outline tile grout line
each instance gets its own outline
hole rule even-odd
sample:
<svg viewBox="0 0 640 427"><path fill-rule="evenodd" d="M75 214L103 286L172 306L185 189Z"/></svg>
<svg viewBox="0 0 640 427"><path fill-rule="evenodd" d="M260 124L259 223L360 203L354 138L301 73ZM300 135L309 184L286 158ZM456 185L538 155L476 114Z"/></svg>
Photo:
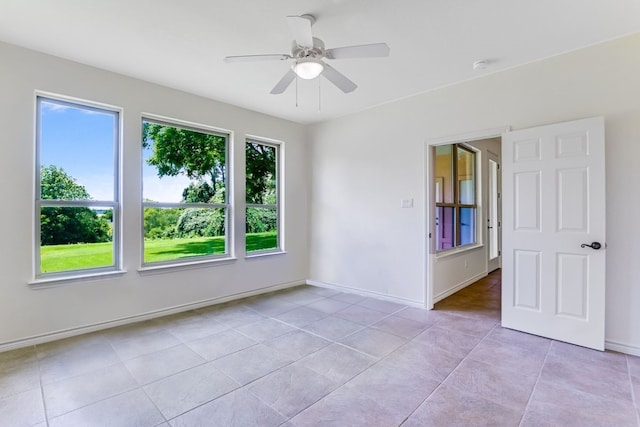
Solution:
<svg viewBox="0 0 640 427"><path fill-rule="evenodd" d="M629 361L629 356L625 354L625 361L627 368L627 372L631 389L631 395L632 405L634 408L636 413L636 417L637 425L640 426L640 400L638 400L638 405L636 405L636 399L640 399L640 397L635 395L635 390L633 382L633 378L631 374L631 367Z"/></svg>
<svg viewBox="0 0 640 427"><path fill-rule="evenodd" d="M152 404L154 407L158 412L163 419L164 421L160 423L156 424L156 426L158 426L164 423L168 423L168 419L158 406L154 400L150 397L146 391L143 386L139 386L138 388L146 397Z"/></svg>
<svg viewBox="0 0 640 427"><path fill-rule="evenodd" d="M148 395L144 389L147 386L156 383L165 379L182 373L194 368L213 362L218 359L208 360L200 355L189 347L186 343L177 344L173 346L158 350L158 351L141 355L130 359L122 359L120 355L111 344L110 340L106 338L107 343L111 346L118 358L119 362L108 366L104 368L112 367L121 364L137 384L134 388L113 394L73 409L62 414L58 415L54 418L62 416L87 407L124 394L137 390L141 390L148 397L167 423L169 421L159 409L153 400ZM189 368L186 368L167 376L155 380L145 384L140 384L128 367L125 362L138 358L148 356L180 346L180 345L184 345L196 354L204 359L204 362ZM59 380L60 381L75 378L85 375L92 372L87 372L89 373L79 374ZM218 358L219 359L243 350L243 349ZM256 346L261 343L257 342L254 344L244 349ZM244 386L240 385L235 389L233 391ZM235 328L230 328L224 331L230 330ZM224 394L225 395L230 393L231 391ZM47 418L47 427L48 425L48 416ZM236 381L232 377L231 380ZM224 332L223 330L218 333ZM227 374L220 372L224 375ZM218 397L224 396L222 395ZM205 403L211 402L209 401Z"/></svg>
<svg viewBox="0 0 640 427"><path fill-rule="evenodd" d="M38 378L40 386L40 391L43 407L43 412L46 426L49 427L50 423L49 424L49 419L46 402L44 389L44 385L42 381L42 375L40 359L38 356L37 345L34 345L33 348L34 356L35 356L38 368Z"/></svg>
<svg viewBox="0 0 640 427"><path fill-rule="evenodd" d="M99 370L104 369L111 368L119 364L122 364L123 368L130 374L133 380L137 382L119 355L112 346L110 341L105 337L106 342L112 349L118 358L119 362L88 372L59 379L51 382L51 384L61 381L69 380L93 373ZM54 419L84 408L121 395L142 388L139 384L134 388L109 395L96 401L78 407L52 417ZM49 418L46 414L47 427L49 426ZM38 364L40 368L40 360L38 357ZM42 378L40 374L40 381L42 385ZM42 387L43 393L43 401L44 399L44 390ZM45 412L46 410L46 402L44 402L45 406Z"/></svg>
<svg viewBox="0 0 640 427"><path fill-rule="evenodd" d="M199 405L192 408L167 420L168 422L209 403L236 391L244 389L248 393L255 397L285 419L281 425L286 423L294 417L289 417L279 411L250 391L247 387L252 384L271 374L284 368L293 365L300 360L292 360L292 361L272 371L268 372L261 376L252 380L245 384L241 384L236 380L231 377L230 378L238 383L238 387ZM294 328L294 331L290 331L281 335L269 339L276 339L293 332L298 331L305 332L330 342L329 344L303 357L303 358L318 352L332 344L343 345L335 341L321 336L310 331L305 330L300 327L281 320L274 317L305 306L307 305L291 302L299 306L278 314L269 315L246 305L242 306L267 318ZM255 346L262 344L270 348L272 348L265 344L264 341L257 342L251 346L245 348L221 357L219 359ZM303 410L313 405L345 384L340 384L338 387L320 398L305 408ZM248 338L253 339L239 331L234 327L232 327L233 330ZM332 314L323 313L327 315L324 318L331 316ZM280 353L277 349L272 349L274 350ZM258 322L258 321L249 323L249 324ZM367 326L365 326L359 330L363 329ZM322 375L320 372L316 374ZM224 372L220 371L225 375ZM302 410L298 412L299 414Z"/></svg>
<svg viewBox="0 0 640 427"><path fill-rule="evenodd" d="M259 397L247 390L250 393L286 419L281 425L288 422L304 411L322 400L351 381L363 374L368 370L382 362L389 356L412 341L415 337L408 339L404 337L397 336L406 340L406 342L388 354L382 357L378 357L349 346L341 342L317 334L311 331L304 330L300 327L293 325L281 320L270 317L272 319L291 326L299 330L330 342L331 343L303 357L307 357L320 351L333 344L340 346L366 356L371 357L377 360L357 374L340 383L337 387L322 396L315 401L299 411L294 415L289 417L282 413ZM379 322L403 310L408 307L404 307L391 313L382 313L387 315L378 321L368 325L358 325L363 326L339 339L343 339L355 334L365 329L369 328L374 324ZM247 386L276 371L273 371L244 385L240 388ZM300 361L297 360L285 366L290 366ZM336 313L329 314L326 313L328 318ZM324 375L311 369L310 370L320 375ZM349 306L359 305L355 303ZM359 306L365 308L369 307ZM374 309L370 310L379 311Z"/></svg>
<svg viewBox="0 0 640 427"><path fill-rule="evenodd" d="M244 388L257 381L281 369L292 365L298 361L293 359L291 362L284 365L279 368L272 371L268 372L261 376L245 384L241 384L236 380L230 377L234 381L238 382L238 387L203 403L192 408L188 410L169 419L168 420L160 410L161 415L165 418L166 422L176 419L178 417L207 404L213 401L223 397L231 393ZM309 331L304 330L297 326L288 323L279 319L274 318L273 315L269 315L246 305L242 306L248 309L263 316L268 319L271 319L281 323L292 327L297 330L308 333L328 341L331 343L343 346L343 347L351 349L351 348L344 345L336 341L320 336ZM267 345L263 343L265 341L259 342L257 341L256 343L250 346L232 353L222 356L216 359L210 361L205 359L206 362L202 364L196 366L200 366L204 364L210 363L215 361L247 349L256 346L259 344ZM281 415L286 419L285 423L293 417L288 417L281 413L266 402L256 396L247 389L246 392L251 394L258 399L264 403L276 412ZM145 385L145 386L162 380L185 371L189 369L187 369L157 380ZM292 303L300 306L274 315L279 315L296 309L301 307L305 307L306 305L296 303ZM240 331L238 331L236 327L231 327L225 331L232 330L233 330L240 334L249 338L254 339L244 334ZM329 344L309 354L310 355L319 351L331 344ZM371 356L366 353L360 351L356 349L352 349L364 355ZM276 339L283 336L287 334L286 333L273 338L271 339ZM144 386L141 385L138 387L144 391ZM360 331L368 326L364 326L357 331ZM336 389L340 387L345 384L340 384ZM331 314L324 313L328 315L326 317L333 315ZM357 304L350 304L347 306L355 305ZM325 397L326 395L319 399L318 401ZM258 321L249 323L249 324L258 322ZM317 402L317 401L310 405L311 406ZM185 345L189 346L185 343L182 343ZM129 369L125 365L125 368ZM287 333L294 332L291 331ZM352 377L349 381L353 379ZM124 364L124 361L121 362ZM198 354L197 352L194 353ZM146 390L145 393L146 396ZM214 335L216 334L211 334ZM267 341L269 340L264 340ZM155 402L154 405L155 407Z"/></svg>
<svg viewBox="0 0 640 427"><path fill-rule="evenodd" d="M386 315L377 321L369 324L364 325L336 316L340 319L351 322L360 326L360 328L343 336L339 339L344 339L362 331L365 329L369 328L390 334L396 337L410 341L416 337L408 338L389 332L374 328L372 326L408 308L407 306L399 309L391 313L383 312L360 305L357 303L353 303L344 308L345 309L357 305L360 307L375 311ZM378 359L379 357L362 351L356 348L351 347L334 339L322 336L312 331L304 329L302 327L295 325L274 317L260 312L252 308L248 307L259 314L266 316L268 318L294 328L298 330L315 336L331 342L331 343L340 345L346 348L354 350L367 356L373 357ZM335 316L337 312L331 313L322 312L327 316L317 320L318 321L325 319L332 316ZM276 314L276 316L295 310L295 308L282 313ZM306 305L300 305L300 307L306 307ZM280 335L282 336L287 334L287 333ZM308 323L310 324L316 321ZM242 334L239 330L238 332Z"/></svg>
<svg viewBox="0 0 640 427"><path fill-rule="evenodd" d="M479 346L489 335L496 328L501 324L497 322L484 336L478 343L474 346L469 351L458 363L440 383L436 388L431 391L432 392L420 402L420 404L415 407L413 411L410 412L400 424L400 426L406 423L417 410L432 396L436 393L453 374L460 366L465 361L466 361L475 348ZM439 324L441 320L437 320L437 321L430 325L425 331ZM474 318L462 315L458 316L468 319L472 319ZM415 337L410 340L410 342L413 341ZM442 329L449 330L448 328L444 328ZM455 315L457 313L450 313ZM442 350L448 353L448 351Z"/></svg>
<svg viewBox="0 0 640 427"><path fill-rule="evenodd" d="M472 348L468 352L449 373L430 394L421 401L419 405L412 411L407 416L400 424L399 426L407 422L410 417L438 390L443 386L446 381L459 367L468 357L476 347L480 345L488 336L498 325L496 325L490 329L482 339ZM431 325L429 329L435 325ZM448 353L446 350L442 350Z"/></svg>
<svg viewBox="0 0 640 427"><path fill-rule="evenodd" d="M245 384L241 384L236 380L231 377L230 378L238 383L238 387L203 403L192 408L167 420L168 422L209 403L225 396L233 392L243 389L269 375L284 368L293 365L300 360L292 360L292 361L272 371L268 372L261 376L252 380ZM376 357L368 354L356 349L354 349L332 339L329 339L308 331L302 329L298 327L267 315L265 317L293 327L299 331L305 332L323 339L331 343L305 356L302 358L309 356L322 350L332 344L340 345L340 346L357 352L364 355L378 359L380 359ZM319 398L319 399L300 411L292 417L287 416L271 406L270 404L254 394L247 388L245 391L255 397L277 413L282 416L285 420L281 425L286 423L307 408L315 404L359 375L359 374L338 385L335 389ZM258 345L259 344L267 345L262 342L257 342L253 345L221 357L214 360L214 361L228 356ZM381 359L364 369L361 373L380 362L383 359ZM295 331L291 331L271 339L276 339ZM243 335L246 336L234 328L230 328ZM265 315L256 310L250 309L262 315ZM359 331L367 327L368 326L363 326ZM319 375L325 376L323 374L316 372ZM212 361L208 361L207 363L214 362ZM225 373L221 371L222 374L226 375Z"/></svg>
<svg viewBox="0 0 640 427"><path fill-rule="evenodd" d="M523 412L520 419L519 426L522 426L525 416L529 408L532 399L538 385L544 368L547 362L547 360L551 351L553 340L549 343L549 345L546 352L545 357L538 373L537 377L526 404Z"/></svg>

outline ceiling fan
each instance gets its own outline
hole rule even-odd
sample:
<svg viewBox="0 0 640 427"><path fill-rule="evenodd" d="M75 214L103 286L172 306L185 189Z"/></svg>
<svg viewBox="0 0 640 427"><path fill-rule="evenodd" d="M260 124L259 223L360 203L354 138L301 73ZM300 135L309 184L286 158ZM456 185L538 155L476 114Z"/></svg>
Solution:
<svg viewBox="0 0 640 427"><path fill-rule="evenodd" d="M385 57L389 55L390 50L386 43L380 43L325 49L323 41L313 36L311 29L316 17L306 14L299 16L287 16L287 21L294 38L290 54L243 55L239 56L228 56L223 59L226 63L256 61L279 60L283 61L293 59L293 63L290 70L286 73L270 92L272 94L282 94L297 76L303 79L313 79L322 75L346 94L355 91L357 85L323 60L376 57Z"/></svg>

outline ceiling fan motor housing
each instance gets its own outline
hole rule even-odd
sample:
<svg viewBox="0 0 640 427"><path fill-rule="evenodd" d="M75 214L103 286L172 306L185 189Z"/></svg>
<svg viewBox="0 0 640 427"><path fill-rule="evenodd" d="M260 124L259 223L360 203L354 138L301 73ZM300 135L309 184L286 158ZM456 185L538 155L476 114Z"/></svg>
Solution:
<svg viewBox="0 0 640 427"><path fill-rule="evenodd" d="M292 43L291 51L291 55L294 59L309 58L318 58L318 59L326 57L325 50L325 46L323 41L313 36L313 48L299 46L295 40Z"/></svg>

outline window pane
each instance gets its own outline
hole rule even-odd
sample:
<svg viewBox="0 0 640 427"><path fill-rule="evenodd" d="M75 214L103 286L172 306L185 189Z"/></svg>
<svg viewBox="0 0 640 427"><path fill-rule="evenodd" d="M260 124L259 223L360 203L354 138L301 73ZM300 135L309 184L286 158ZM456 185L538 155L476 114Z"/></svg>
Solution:
<svg viewBox="0 0 640 427"><path fill-rule="evenodd" d="M494 260L498 255L498 186L497 188L498 180L498 165L495 161L490 159L489 162L489 215L490 221L489 226L492 228L489 228L489 258Z"/></svg>
<svg viewBox="0 0 640 427"><path fill-rule="evenodd" d="M436 207L436 250L440 251L453 248L455 245L455 226L454 215L455 209L452 207Z"/></svg>
<svg viewBox="0 0 640 427"><path fill-rule="evenodd" d="M475 218L476 208L460 208L460 246L465 245L472 244L476 242L475 222Z"/></svg>
<svg viewBox="0 0 640 427"><path fill-rule="evenodd" d="M227 205L227 136L143 119L142 149L144 230L144 263L178 260L188 258L227 254L227 220L228 208L210 205ZM176 203L202 204L202 207L175 207Z"/></svg>
<svg viewBox="0 0 640 427"><path fill-rule="evenodd" d="M475 204L475 154L459 147L457 151L457 176L459 196L458 199L460 204L466 204L470 205Z"/></svg>
<svg viewBox="0 0 640 427"><path fill-rule="evenodd" d="M115 156L114 149L118 136L118 113L47 99L39 98L39 146L40 168L42 176L41 199L87 200L88 199L110 201L114 200ZM57 173L58 180L47 180L45 175Z"/></svg>
<svg viewBox="0 0 640 427"><path fill-rule="evenodd" d="M246 141L246 201L249 205L246 210L246 251L250 252L279 249L278 219L279 208L278 191L278 164L279 146L253 141Z"/></svg>
<svg viewBox="0 0 640 427"><path fill-rule="evenodd" d="M143 197L145 201L151 201L169 203L187 202L216 203L226 203L226 136L218 135L156 123L149 121L143 121Z"/></svg>
<svg viewBox="0 0 640 427"><path fill-rule="evenodd" d="M246 248L247 252L274 249L278 249L278 235L277 228L278 224L277 209L265 207L251 207L246 210L247 225L246 232Z"/></svg>
<svg viewBox="0 0 640 427"><path fill-rule="evenodd" d="M39 213L35 221L40 233L38 274L55 273L78 270L114 267L116 263L114 236L118 236L113 217L117 199L116 187L117 181L117 152L119 144L119 114L115 111L42 97L37 97L37 132L36 137L38 185L36 203ZM99 201L107 204L102 207L93 205L90 201ZM52 199L62 203L51 204Z"/></svg>
<svg viewBox="0 0 640 427"><path fill-rule="evenodd" d="M178 208L144 207L144 263L166 261L199 256L208 256L226 253L225 229L226 231L225 208Z"/></svg>
<svg viewBox="0 0 640 427"><path fill-rule="evenodd" d="M113 227L113 210L109 208L65 207L43 207L41 211L40 220L41 227L40 268L41 273L47 273L114 266Z"/></svg>
<svg viewBox="0 0 640 427"><path fill-rule="evenodd" d="M277 177L276 170L277 166L276 151L276 146L267 145L254 142L247 142L246 147L246 202L253 204L277 204Z"/></svg>
<svg viewBox="0 0 640 427"><path fill-rule="evenodd" d="M436 192L436 203L454 203L453 184L453 156L452 158L453 149L452 145L435 146L436 157L435 162Z"/></svg>

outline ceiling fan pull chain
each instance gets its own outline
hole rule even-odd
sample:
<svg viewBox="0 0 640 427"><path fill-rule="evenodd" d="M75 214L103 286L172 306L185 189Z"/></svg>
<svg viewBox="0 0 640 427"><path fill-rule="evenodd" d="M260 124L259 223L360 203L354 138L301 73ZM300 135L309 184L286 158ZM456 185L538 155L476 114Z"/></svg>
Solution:
<svg viewBox="0 0 640 427"><path fill-rule="evenodd" d="M298 106L298 79L297 75L295 80L296 84L296 109Z"/></svg>
<svg viewBox="0 0 640 427"><path fill-rule="evenodd" d="M318 110L320 113L321 109L321 78L318 78Z"/></svg>

